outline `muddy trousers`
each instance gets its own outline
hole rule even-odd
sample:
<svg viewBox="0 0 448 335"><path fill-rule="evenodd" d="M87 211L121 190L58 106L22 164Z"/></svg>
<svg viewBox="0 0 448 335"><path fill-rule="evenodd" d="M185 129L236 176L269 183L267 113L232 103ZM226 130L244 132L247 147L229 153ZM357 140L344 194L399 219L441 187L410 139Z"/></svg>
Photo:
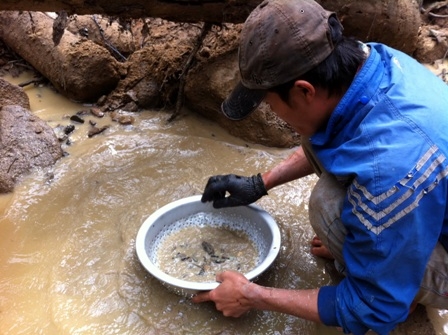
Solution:
<svg viewBox="0 0 448 335"><path fill-rule="evenodd" d="M304 147L305 153L313 166L320 177L315 186L310 197L309 212L310 222L316 234L335 258L335 267L341 274L345 275L345 264L342 252L344 240L347 233L346 229L340 218L344 199L346 195L346 188L337 181L334 176L323 171L321 166L317 162L308 148ZM441 309L448 309L448 253L440 243L437 244L433 252L427 265L425 274L418 293L414 300L419 303L428 306Z"/></svg>

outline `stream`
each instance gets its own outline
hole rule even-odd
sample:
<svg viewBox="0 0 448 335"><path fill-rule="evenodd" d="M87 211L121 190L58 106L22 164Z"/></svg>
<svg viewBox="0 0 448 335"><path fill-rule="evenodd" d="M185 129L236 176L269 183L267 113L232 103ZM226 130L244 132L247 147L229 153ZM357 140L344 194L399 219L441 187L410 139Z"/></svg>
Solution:
<svg viewBox="0 0 448 335"><path fill-rule="evenodd" d="M51 168L33 171L20 182L13 193L0 196L0 335L34 334L57 335L70 334L227 334L283 334L324 335L343 334L338 330L279 313L253 310L240 319L226 318L216 311L213 303L196 304L168 290L141 266L135 254L135 237L143 221L157 209L175 200L201 193L210 175L231 173L249 175L265 171L291 154L293 149L279 149L250 144L231 136L214 124L188 111L171 123L165 122L171 114L161 111L148 111L132 114L135 120L130 126L112 122L107 114L103 119L88 115L84 124L73 123L68 117L87 107L71 102L47 88L30 86L24 88L30 98L32 111L52 126L74 124L76 128L70 136L71 143L62 145L67 154ZM309 177L277 188L256 203L272 215L280 227L282 242L280 254L270 269L259 278L260 284L291 289L309 289L333 283L328 264L310 254L309 243L314 234L308 222L308 197L317 178ZM448 327L446 311L431 310L429 314L440 334ZM87 134L89 120L109 127L105 132L89 138ZM19 78L6 78L13 83L26 81L26 75Z"/></svg>

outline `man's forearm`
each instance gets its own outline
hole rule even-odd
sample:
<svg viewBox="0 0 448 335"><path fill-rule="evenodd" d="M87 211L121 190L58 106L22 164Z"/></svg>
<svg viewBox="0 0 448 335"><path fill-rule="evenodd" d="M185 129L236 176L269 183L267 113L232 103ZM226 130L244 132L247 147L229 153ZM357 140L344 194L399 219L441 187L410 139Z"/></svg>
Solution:
<svg viewBox="0 0 448 335"><path fill-rule="evenodd" d="M319 289L307 290L290 290L264 287L253 283L248 283L244 288L243 293L254 308L262 310L268 310L293 315L310 321L321 322L318 312L318 307L317 303Z"/></svg>
<svg viewBox="0 0 448 335"><path fill-rule="evenodd" d="M305 155L301 146L294 153L285 160L276 166L272 169L266 172L262 175L263 181L267 190L274 188L274 187L288 182L308 175L314 172Z"/></svg>

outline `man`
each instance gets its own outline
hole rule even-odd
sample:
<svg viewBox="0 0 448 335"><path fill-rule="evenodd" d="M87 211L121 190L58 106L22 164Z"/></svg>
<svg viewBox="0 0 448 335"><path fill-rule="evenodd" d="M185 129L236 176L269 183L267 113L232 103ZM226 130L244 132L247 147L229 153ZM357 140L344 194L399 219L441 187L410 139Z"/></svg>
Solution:
<svg viewBox="0 0 448 335"><path fill-rule="evenodd" d="M214 290L193 297L194 302L212 301L225 316L239 317L252 308L281 312L333 326L341 327L345 333L365 334L370 328L380 334L388 334L398 323L403 322L416 303L448 309L448 159L448 86L409 56L379 43L364 44L342 35L342 27L335 15L311 0L266 0L251 13L243 27L239 52L241 82L222 105L223 113L230 119L239 120L250 114L264 100L278 116L290 124L302 136L302 144L293 155L269 171L250 177L227 175L210 177L201 200L212 201L215 207L246 205L256 201L274 187L315 172L320 176L310 198L310 222L317 235L311 244L314 255L334 258L337 268L345 277L338 285L322 287L314 290L288 290L264 287L250 282L240 273L229 271L216 275L221 284Z"/></svg>

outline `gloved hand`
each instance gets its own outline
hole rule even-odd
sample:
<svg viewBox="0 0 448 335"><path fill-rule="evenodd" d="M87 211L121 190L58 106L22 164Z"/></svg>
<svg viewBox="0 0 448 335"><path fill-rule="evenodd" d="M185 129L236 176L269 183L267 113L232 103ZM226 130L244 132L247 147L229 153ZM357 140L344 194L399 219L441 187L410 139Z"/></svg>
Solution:
<svg viewBox="0 0 448 335"><path fill-rule="evenodd" d="M249 177L244 177L232 174L227 175L219 175L210 177L207 183L201 199L202 202L213 201L213 207L216 208L230 207L248 205L258 200L263 196L268 194L262 178L260 174ZM230 195L226 197L226 193L227 191Z"/></svg>

